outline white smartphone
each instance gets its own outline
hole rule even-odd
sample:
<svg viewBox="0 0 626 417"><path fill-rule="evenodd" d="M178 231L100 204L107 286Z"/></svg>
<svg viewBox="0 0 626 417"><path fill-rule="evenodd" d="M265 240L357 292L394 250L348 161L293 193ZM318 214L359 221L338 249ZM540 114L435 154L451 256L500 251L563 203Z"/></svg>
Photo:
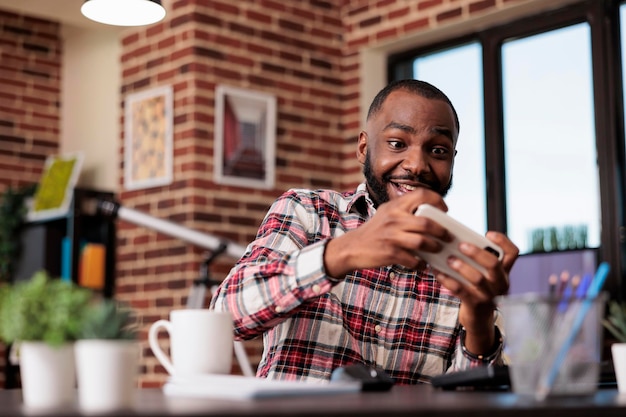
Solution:
<svg viewBox="0 0 626 417"><path fill-rule="evenodd" d="M469 285L469 282L462 276L448 266L447 260L450 256L454 256L469 264L484 274L488 273L484 268L471 259L461 253L459 249L459 243L464 242L471 243L491 253L502 261L504 253L499 246L489 240L484 236L474 231L432 205L426 204L421 204L415 212L416 216L428 217L447 229L453 236L452 242L446 242L440 241L444 248L439 252L435 253L422 251L417 252L418 256L429 264L434 268L457 280L463 284Z"/></svg>

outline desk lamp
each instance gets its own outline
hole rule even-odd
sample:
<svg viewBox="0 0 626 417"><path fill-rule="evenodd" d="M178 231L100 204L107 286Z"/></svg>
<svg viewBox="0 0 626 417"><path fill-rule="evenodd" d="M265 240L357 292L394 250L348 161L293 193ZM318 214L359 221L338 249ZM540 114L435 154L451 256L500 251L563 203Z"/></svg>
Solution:
<svg viewBox="0 0 626 417"><path fill-rule="evenodd" d="M214 283L209 279L208 268L209 264L217 257L222 254L238 259L245 253L245 248L233 242L218 238L177 224L173 222L157 218L133 209L123 207L116 201L98 199L85 202L83 210L88 213L99 213L107 216L124 220L139 226L143 226L210 250L211 254L201 266L201 277L194 281L188 301L187 308L201 308L206 289ZM242 342L234 341L234 348L235 354L244 376L255 376L250 364Z"/></svg>

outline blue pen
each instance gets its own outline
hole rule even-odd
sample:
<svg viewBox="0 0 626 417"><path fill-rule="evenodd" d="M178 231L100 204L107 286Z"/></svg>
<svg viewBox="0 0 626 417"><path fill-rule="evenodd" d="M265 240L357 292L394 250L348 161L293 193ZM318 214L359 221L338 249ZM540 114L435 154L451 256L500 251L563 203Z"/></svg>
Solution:
<svg viewBox="0 0 626 417"><path fill-rule="evenodd" d="M562 313L565 312L569 304L569 300L571 297L571 288L569 285L564 291L558 306L558 312Z"/></svg>
<svg viewBox="0 0 626 417"><path fill-rule="evenodd" d="M610 270L609 264L603 261L598 268L594 277L589 285L580 309L576 316L570 331L567 335L567 337L559 350L554 362L546 375L545 380L541 380L537 388L537 398L541 400L545 399L549 393L558 375L559 370L563 363L583 323L584 319L594 300L598 295L605 282Z"/></svg>
<svg viewBox="0 0 626 417"><path fill-rule="evenodd" d="M572 280L569 280L569 281L565 287L561 296L561 301L558 306L558 311L562 313L563 312L567 309L570 300L574 294L573 293L574 290Z"/></svg>
<svg viewBox="0 0 626 417"><path fill-rule="evenodd" d="M586 297L588 289L592 281L592 275L588 273L583 275L582 279L579 284L576 290L576 298L578 299L582 299Z"/></svg>

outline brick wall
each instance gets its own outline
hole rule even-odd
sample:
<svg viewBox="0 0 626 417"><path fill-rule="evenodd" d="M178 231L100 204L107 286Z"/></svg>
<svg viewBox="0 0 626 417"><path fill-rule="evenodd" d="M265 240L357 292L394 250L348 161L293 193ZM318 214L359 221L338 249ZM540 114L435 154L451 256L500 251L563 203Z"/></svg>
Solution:
<svg viewBox="0 0 626 417"><path fill-rule="evenodd" d="M173 9L165 22L126 35L122 40L123 95L157 86L168 84L174 87L174 183L167 187L120 193L123 204L195 229L231 239L244 244L252 240L260 222L271 202L285 189L298 186L313 187L339 187L343 173L341 148L342 130L340 114L342 99L341 67L342 27L339 8L331 2L310 1L296 2L263 1L241 2L196 0L173 2ZM218 83L276 94L278 107L276 185L274 189L264 190L213 184L213 146L214 90ZM120 224L119 236L118 291L120 298L128 298L142 313L146 325L167 315L169 310L185 304L191 282L198 274L203 251L176 239L165 237L144 228ZM141 386L156 386L164 381L162 370L144 343L144 375ZM225 258L212 269L214 277L223 278L235 260ZM248 348L254 361L258 361L258 343L251 343Z"/></svg>
<svg viewBox="0 0 626 417"><path fill-rule="evenodd" d="M361 180L360 167L355 159L356 139L361 126L360 89L362 68L359 53L362 48L393 42L418 33L453 25L520 4L543 0L342 0L305 0L290 2L275 0L253 0L242 2L223 0L173 0L166 21L149 27L125 31L122 40L122 101L128 94L163 85L172 85L174 89L174 182L169 186L133 191L120 191L119 198L124 206L140 210L156 217L169 219L191 228L235 240L242 245L251 241L268 206L281 192L291 187L326 187L343 189L354 186ZM143 350L141 387L160 386L165 379L164 371L150 353L145 340L149 324L166 316L171 309L184 307L192 280L197 277L204 254L203 250L144 228L118 221L118 298L133 303L143 322ZM278 106L276 172L276 186L271 190L216 185L213 181L213 143L214 89L219 83L276 94ZM214 278L224 278L234 261L223 257L211 270ZM246 344L254 362L258 360L260 344ZM23 165L14 161L6 176L16 178ZM0 157L0 170L9 161L3 140ZM13 107L28 108L24 100ZM41 158L31 165L40 170ZM120 152L123 156L123 140L120 136ZM21 91L18 101L29 95ZM12 17L21 23L25 18ZM19 57L30 55L23 51Z"/></svg>
<svg viewBox="0 0 626 417"><path fill-rule="evenodd" d="M0 11L0 191L10 185L15 186L38 181L46 156L57 151L59 144L61 48L59 24Z"/></svg>
<svg viewBox="0 0 626 417"><path fill-rule="evenodd" d="M59 144L61 53L60 30L59 24L5 12L0 10L0 193L10 186L14 188L38 181L46 156L57 151ZM5 379L5 348L0 343L0 388L4 387Z"/></svg>

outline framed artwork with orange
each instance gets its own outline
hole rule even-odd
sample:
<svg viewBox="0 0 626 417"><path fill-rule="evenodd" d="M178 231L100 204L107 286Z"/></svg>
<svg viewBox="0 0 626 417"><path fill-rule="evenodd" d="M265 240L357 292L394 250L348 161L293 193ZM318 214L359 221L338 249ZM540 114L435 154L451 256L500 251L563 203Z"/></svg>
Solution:
<svg viewBox="0 0 626 417"><path fill-rule="evenodd" d="M130 94L125 99L124 178L124 189L133 190L168 185L173 181L173 92L171 86L165 86Z"/></svg>

